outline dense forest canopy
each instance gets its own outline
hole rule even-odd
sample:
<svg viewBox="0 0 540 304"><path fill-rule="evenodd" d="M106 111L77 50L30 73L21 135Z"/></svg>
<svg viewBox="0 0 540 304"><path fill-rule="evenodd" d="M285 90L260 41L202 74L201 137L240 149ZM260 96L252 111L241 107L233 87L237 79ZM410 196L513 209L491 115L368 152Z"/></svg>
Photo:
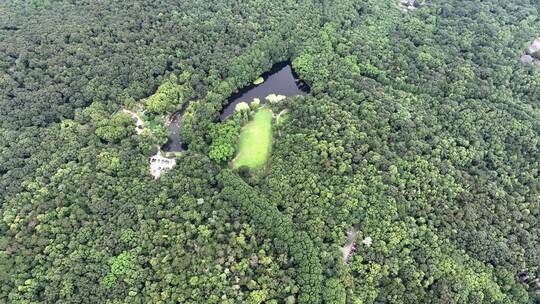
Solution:
<svg viewBox="0 0 540 304"><path fill-rule="evenodd" d="M425 0L404 7L399 0L179 1L93 1L14 0L0 2L0 303L540 303L540 67L520 60L540 33L540 2L531 0L489 1ZM253 168L231 166L242 131L254 118L257 108L248 106L221 123L219 117L230 96L282 61L289 61L301 80L311 87L309 94L259 106L273 114L271 148L264 165ZM189 149L175 155L176 165L156 180L150 175L149 160L166 140L164 118L184 108L180 136ZM138 131L125 109L142 111L151 131Z"/></svg>

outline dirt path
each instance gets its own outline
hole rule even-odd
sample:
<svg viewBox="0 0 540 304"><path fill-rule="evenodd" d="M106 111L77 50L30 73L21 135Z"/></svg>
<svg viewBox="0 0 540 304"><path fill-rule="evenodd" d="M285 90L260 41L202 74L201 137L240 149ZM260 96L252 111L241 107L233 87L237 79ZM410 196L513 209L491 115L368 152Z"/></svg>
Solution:
<svg viewBox="0 0 540 304"><path fill-rule="evenodd" d="M349 258L352 253L356 248L356 244L357 232L353 230L349 230L347 233L347 237L348 236L346 245L341 248L341 250L343 254L343 262L346 263L348 262Z"/></svg>
<svg viewBox="0 0 540 304"><path fill-rule="evenodd" d="M131 111L126 109L123 109L123 112L129 115L133 118L135 119L136 131L139 135L143 133L144 125L142 120L137 113Z"/></svg>
<svg viewBox="0 0 540 304"><path fill-rule="evenodd" d="M279 123L279 119L281 115L289 112L289 109L287 108L285 109L284 109L279 113L277 113L279 114L275 116L276 120L276 125L280 124Z"/></svg>

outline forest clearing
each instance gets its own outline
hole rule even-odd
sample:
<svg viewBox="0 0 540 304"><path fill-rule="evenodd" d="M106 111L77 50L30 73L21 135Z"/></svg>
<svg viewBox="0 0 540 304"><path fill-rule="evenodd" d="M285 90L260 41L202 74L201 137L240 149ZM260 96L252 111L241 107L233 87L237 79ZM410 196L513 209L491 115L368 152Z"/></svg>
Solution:
<svg viewBox="0 0 540 304"><path fill-rule="evenodd" d="M272 123L273 113L268 109L262 108L253 115L253 120L248 123L241 131L238 147L238 153L231 163L235 170L244 166L254 169L258 168L264 164L268 158L271 149L272 137Z"/></svg>

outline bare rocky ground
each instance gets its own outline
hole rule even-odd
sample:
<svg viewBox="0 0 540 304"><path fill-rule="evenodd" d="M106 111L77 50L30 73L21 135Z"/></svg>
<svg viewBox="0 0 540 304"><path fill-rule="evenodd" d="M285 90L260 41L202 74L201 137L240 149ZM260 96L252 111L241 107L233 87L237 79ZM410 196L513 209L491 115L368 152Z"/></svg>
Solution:
<svg viewBox="0 0 540 304"><path fill-rule="evenodd" d="M529 46L525 54L522 55L520 59L523 62L529 64L533 64L540 67L540 60L533 57L533 54L540 52L540 37L534 40Z"/></svg>
<svg viewBox="0 0 540 304"><path fill-rule="evenodd" d="M343 254L343 263L347 263L349 259L351 254L356 250L356 241L357 235L356 231L350 229L347 233L347 243L341 249L341 250Z"/></svg>
<svg viewBox="0 0 540 304"><path fill-rule="evenodd" d="M399 6L402 11L406 12L414 10L416 10L419 6L424 5L425 5L425 0L400 0L399 2Z"/></svg>
<svg viewBox="0 0 540 304"><path fill-rule="evenodd" d="M160 177L165 171L170 169L174 167L176 164L176 159L172 158L167 158L161 155L161 152L158 148L158 152L154 156L150 157L150 171L152 176L156 179Z"/></svg>

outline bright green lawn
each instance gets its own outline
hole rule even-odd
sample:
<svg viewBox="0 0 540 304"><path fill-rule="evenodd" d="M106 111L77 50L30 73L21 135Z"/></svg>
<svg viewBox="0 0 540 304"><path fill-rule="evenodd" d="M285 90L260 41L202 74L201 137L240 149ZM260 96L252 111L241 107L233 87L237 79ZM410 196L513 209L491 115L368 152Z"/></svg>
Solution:
<svg viewBox="0 0 540 304"><path fill-rule="evenodd" d="M270 153L272 140L272 112L268 109L262 108L255 113L252 120L242 128L239 141L238 152L232 163L233 168L236 169L245 166L254 169L264 165Z"/></svg>

